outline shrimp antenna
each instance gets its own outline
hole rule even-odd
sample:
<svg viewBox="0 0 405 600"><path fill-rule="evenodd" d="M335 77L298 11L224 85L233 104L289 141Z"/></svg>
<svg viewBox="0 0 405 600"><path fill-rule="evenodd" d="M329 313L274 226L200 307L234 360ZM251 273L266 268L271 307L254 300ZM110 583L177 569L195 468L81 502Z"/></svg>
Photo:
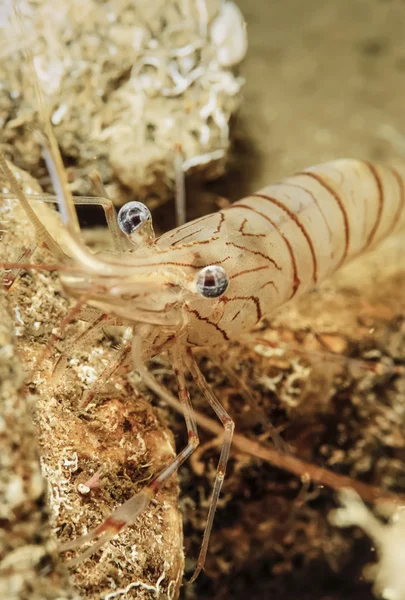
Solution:
<svg viewBox="0 0 405 600"><path fill-rule="evenodd" d="M175 156L174 160L175 174L175 194L176 216L176 225L179 226L183 225L186 221L186 204L185 181L185 175L183 165L182 147L178 143L175 148Z"/></svg>
<svg viewBox="0 0 405 600"><path fill-rule="evenodd" d="M49 233L40 220L35 212L32 208L26 196L6 161L3 151L0 148L0 170L7 181L12 192L19 201L28 218L35 228L38 241L45 244L54 256L62 258L66 258L66 255L59 245Z"/></svg>
<svg viewBox="0 0 405 600"><path fill-rule="evenodd" d="M82 241L80 235L80 226L72 194L69 189L66 174L57 141L51 123L49 112L45 104L37 73L35 67L32 53L28 48L24 48L23 52L31 73L38 111L38 116L43 132L37 132L42 148L44 158L50 175L57 199L62 220L65 226L68 239L67 247L70 255L85 268L92 273L116 275L127 273L125 269L119 270L119 264L110 263L95 256L90 252ZM23 38L23 19L19 7L15 4L14 9L16 19ZM20 200L25 208L27 203L23 201L13 185L13 191ZM3 171L9 176L4 159L4 164L0 163ZM29 217L35 225L34 218L30 213Z"/></svg>
<svg viewBox="0 0 405 600"><path fill-rule="evenodd" d="M77 215L70 192L68 188L66 174L55 136L51 124L49 111L45 103L37 72L35 67L32 53L29 47L25 46L23 50L27 64L31 73L31 78L37 105L39 120L47 138L47 148L43 146L44 158L49 171L58 201L60 212L64 223L72 237L77 237L80 233L80 227ZM23 19L18 2L14 3L14 11L19 30L23 39ZM51 169L49 164L51 156L52 160Z"/></svg>

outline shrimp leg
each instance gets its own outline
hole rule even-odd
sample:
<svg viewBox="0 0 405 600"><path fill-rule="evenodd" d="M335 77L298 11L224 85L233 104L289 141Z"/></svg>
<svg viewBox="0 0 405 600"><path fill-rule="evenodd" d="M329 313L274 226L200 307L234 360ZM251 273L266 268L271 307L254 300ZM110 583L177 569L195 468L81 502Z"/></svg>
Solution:
<svg viewBox="0 0 405 600"><path fill-rule="evenodd" d="M135 369L140 373L145 384L171 406L177 409L182 406L188 428L188 444L151 482L117 509L99 526L85 535L72 541L62 544L61 552L81 547L84 543L93 542L89 548L78 555L69 565L75 566L85 560L133 522L144 510L169 478L193 452L199 443L196 422L219 436L221 430L219 425L207 417L194 413L184 382L184 376L181 369L182 365L178 360L179 355L177 350L171 352L175 372L179 379L179 402L164 387L160 385L146 367L141 357L142 339L136 334L133 339L133 360ZM363 483L354 481L347 477L336 474L319 467L305 463L297 458L280 453L270 448L266 448L240 435L235 435L235 448L256 457L269 462L275 466L300 475L307 474L314 481L337 488L346 487L353 487L366 499L383 498L393 500L399 500L397 495ZM211 528L219 494L222 484L233 432L233 423L211 391L194 360L193 356L189 354L187 362L193 377L225 427L225 438L222 449L208 518L196 570L192 578L192 582L203 567Z"/></svg>
<svg viewBox="0 0 405 600"><path fill-rule="evenodd" d="M176 363L174 367L176 373L180 373L180 378L179 396L188 430L188 443L183 449L149 484L119 507L98 527L81 537L61 545L61 552L81 547L84 543L93 542L89 548L78 555L69 565L75 566L89 557L117 534L133 523L136 519L147 507L150 502L170 477L190 455L198 445L199 441L196 424L188 392L181 377L181 364ZM145 384L163 399L171 396L155 379L147 369L141 357L141 338L135 335L133 339L133 357L134 367L141 375Z"/></svg>
<svg viewBox="0 0 405 600"><path fill-rule="evenodd" d="M58 383L66 368L68 359L72 352L81 348L84 343L94 338L101 328L106 325L109 317L105 314L101 314L87 327L85 331L73 340L69 345L69 350L65 350L59 357L53 367L50 384L54 386ZM114 319L110 319L113 324Z"/></svg>
<svg viewBox="0 0 405 600"><path fill-rule="evenodd" d="M66 258L66 256L62 249L52 236L48 232L45 226L43 225L33 209L13 173L7 163L3 152L0 148L0 170L7 181L13 194L15 195L30 221L35 228L37 239L39 244L44 243L51 252L53 256L61 258Z"/></svg>
<svg viewBox="0 0 405 600"><path fill-rule="evenodd" d="M259 420L265 431L269 431L274 448L282 453L291 453L290 449L287 443L282 438L276 428L267 417L254 396L250 391L245 382L239 377L237 373L226 361L221 353L214 348L213 354L210 358L213 362L226 376L244 400L246 405L255 410L259 416Z"/></svg>
<svg viewBox="0 0 405 600"><path fill-rule="evenodd" d="M57 331L52 334L49 339L43 350L40 354L36 361L35 366L28 375L28 379L32 379L40 365L48 358L55 344L61 337L69 324L76 318L87 301L88 300L89 292L85 292L77 301L75 305L71 308L63 319Z"/></svg>
<svg viewBox="0 0 405 600"><path fill-rule="evenodd" d="M3 287L6 292L10 291L13 285L18 278L22 270L23 269L12 269L7 275L3 277ZM16 262L29 262L32 258L34 254L38 247L36 244L31 244L29 247L25 248L20 257L16 259Z"/></svg>
<svg viewBox="0 0 405 600"><path fill-rule="evenodd" d="M187 362L193 379L214 411L224 427L224 434L221 451L216 474L207 520L205 527L202 543L195 570L190 580L190 583L194 582L203 568L206 558L211 531L220 493L224 479L231 446L234 429L234 422L222 406L208 385L196 362L190 347L187 351Z"/></svg>
<svg viewBox="0 0 405 600"><path fill-rule="evenodd" d="M118 353L118 356L101 372L93 386L88 390L84 393L83 398L81 404L81 409L84 409L94 398L109 380L114 373L125 361L130 352L130 347L126 342Z"/></svg>

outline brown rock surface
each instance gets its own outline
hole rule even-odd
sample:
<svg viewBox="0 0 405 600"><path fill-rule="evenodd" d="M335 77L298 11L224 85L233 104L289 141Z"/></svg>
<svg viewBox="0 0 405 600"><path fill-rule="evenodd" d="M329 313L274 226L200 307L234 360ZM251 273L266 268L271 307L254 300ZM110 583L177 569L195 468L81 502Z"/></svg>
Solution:
<svg viewBox="0 0 405 600"><path fill-rule="evenodd" d="M81 195L89 194L91 187L87 175L94 167L99 170L113 197L120 204L127 196L167 198L173 195L175 148L181 146L184 169L198 172L203 179L215 177L223 173L229 147L229 120L239 106L242 81L231 67L221 65L217 46L211 38L211 28L220 11L221 3L217 0L178 3L172 0L134 1L122 0L101 4L95 0L39 1L24 0L18 4L22 18L20 24L13 24L11 2L5 3L0 14L0 77L3 83L0 89L0 109L1 141L6 147L8 158L47 184L47 177L40 159L40 148L32 133L37 105L33 91L32 73L18 50L28 48L34 58L34 63L62 152L69 171L72 190Z"/></svg>
<svg viewBox="0 0 405 600"><path fill-rule="evenodd" d="M35 446L37 436L40 449L42 471L47 479L51 524L58 537L66 541L79 536L103 521L115 507L127 499L172 458L174 451L172 436L142 393L130 385L123 372L118 372L91 402L85 402L86 392L92 390L100 374L115 358L121 340L118 332L100 331L99 339L76 352L70 352L72 340L85 330L88 324L78 320L70 324L62 341L58 340L49 357L42 360L44 348L72 305L63 292L57 273L21 272L4 296L14 325L4 323L9 342L4 342L1 367L10 381L1 379L5 392L14 383L17 410L14 415L7 395L0 414L4 427L2 434L5 441L0 492L7 500L12 486L21 493L21 503L16 497L13 502L24 507L24 513L3 507L12 532L22 530L15 540L1 527L0 555L5 566L0 583L7 591L17 580L13 573L22 551L26 551L23 557L32 570L52 551L52 562L37 569L38 582L30 572L21 575L22 582L12 598L71 598L62 559L56 555L56 536L52 541L46 508L39 510L45 501L45 490L37 464L31 487L27 491L17 486L21 477L26 480L37 456ZM102 556L97 555L73 570L71 581L83 598L99 599L119 597L127 592L127 597L145 598L177 598L184 568L182 525L177 503L179 487L173 478L136 523L104 548ZM0 218L2 233L1 260L19 260L22 248L28 248L34 241L33 231L16 201L3 199L0 208ZM68 368L56 386L49 386L50 373L59 355L67 349ZM34 539L47 533L48 539L44 548L37 542L27 548L22 537L26 527ZM37 250L32 261L39 264L53 261L45 251ZM25 187L33 188L34 182L20 171ZM35 407L36 436L31 420L30 407ZM17 395L19 389L23 389L24 371L28 389ZM32 585L32 595L23 595L28 584ZM14 367L17 353L24 364ZM54 580L48 589L46 574ZM42 515L48 528L38 519ZM43 503L35 508L37 498Z"/></svg>

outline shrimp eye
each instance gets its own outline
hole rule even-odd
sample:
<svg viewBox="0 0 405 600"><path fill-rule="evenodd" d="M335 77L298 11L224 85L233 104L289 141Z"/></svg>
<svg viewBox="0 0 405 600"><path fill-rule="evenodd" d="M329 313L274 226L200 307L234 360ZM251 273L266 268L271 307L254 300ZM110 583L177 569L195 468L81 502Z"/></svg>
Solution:
<svg viewBox="0 0 405 600"><path fill-rule="evenodd" d="M204 267L198 274L196 282L196 287L199 294L208 298L215 298L221 296L227 289L229 281L226 272L222 267L215 265Z"/></svg>
<svg viewBox="0 0 405 600"><path fill-rule="evenodd" d="M122 232L129 235L135 232L142 225L147 221L151 221L151 214L147 206L140 202L136 201L131 201L122 206L118 213L117 222L118 220L118 225Z"/></svg>

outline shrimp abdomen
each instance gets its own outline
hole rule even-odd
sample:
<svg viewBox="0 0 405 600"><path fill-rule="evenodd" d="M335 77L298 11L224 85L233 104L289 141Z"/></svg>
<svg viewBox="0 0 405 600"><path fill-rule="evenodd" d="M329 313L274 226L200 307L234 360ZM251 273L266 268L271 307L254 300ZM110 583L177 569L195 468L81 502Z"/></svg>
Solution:
<svg viewBox="0 0 405 600"><path fill-rule="evenodd" d="M161 240L162 247L177 249L174 257L180 263L196 269L208 264L218 264L224 267L229 279L229 286L225 294L215 302L195 297L187 304L192 320L189 328L191 341L199 346L239 337L251 329L264 316L271 316L277 307L312 287L350 260L366 252L392 233L405 227L405 171L352 159L341 159L309 168L273 185L264 188L217 213L197 220L167 234Z"/></svg>
<svg viewBox="0 0 405 600"><path fill-rule="evenodd" d="M340 159L307 169L279 183L265 188L232 206L245 207L250 213L250 222L253 217L259 227L259 219L269 218L289 248L292 269L296 274L291 278L291 296L310 287L356 256L363 254L395 230L405 226L405 185L403 176L394 168L378 166L369 162L350 159Z"/></svg>

